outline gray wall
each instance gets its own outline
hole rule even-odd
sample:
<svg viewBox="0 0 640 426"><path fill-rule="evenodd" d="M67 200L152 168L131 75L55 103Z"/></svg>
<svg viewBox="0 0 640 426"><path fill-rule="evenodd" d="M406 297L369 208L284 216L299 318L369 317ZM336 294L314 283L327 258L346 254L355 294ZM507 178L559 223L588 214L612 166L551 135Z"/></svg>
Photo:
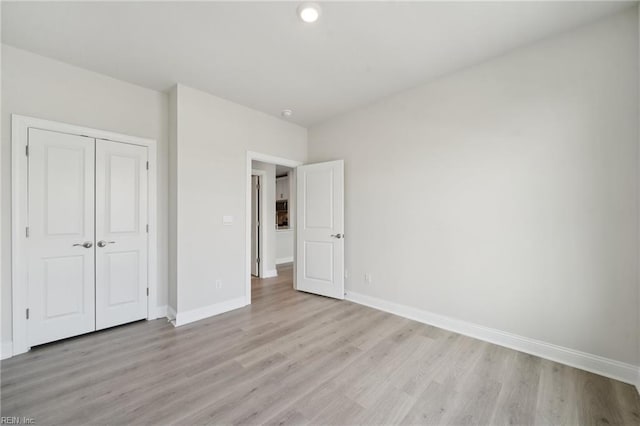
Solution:
<svg viewBox="0 0 640 426"><path fill-rule="evenodd" d="M167 126L168 98L166 94L146 89L2 44L2 162L1 166L2 180L1 194L2 210L2 289L2 343L12 341L11 300L11 159L10 115L14 113L154 139L158 141L158 228L158 252L159 306L167 304L167 261L168 257L167 214L167 184L168 132Z"/></svg>
<svg viewBox="0 0 640 426"><path fill-rule="evenodd" d="M178 314L201 309L210 309L216 305L245 297L246 268L247 262L246 229L247 151L253 151L298 161L307 160L307 129L243 106L179 84L177 90L177 157L176 162L177 238L175 263L177 272L177 300ZM233 216L234 222L229 226L223 225L222 218L226 215ZM216 280L222 281L222 288L216 288Z"/></svg>
<svg viewBox="0 0 640 426"><path fill-rule="evenodd" d="M638 14L635 9L511 53L311 127L309 131L309 161L340 159L345 159L347 290L632 364L638 365L638 255ZM363 274L372 273L373 282L366 285Z"/></svg>

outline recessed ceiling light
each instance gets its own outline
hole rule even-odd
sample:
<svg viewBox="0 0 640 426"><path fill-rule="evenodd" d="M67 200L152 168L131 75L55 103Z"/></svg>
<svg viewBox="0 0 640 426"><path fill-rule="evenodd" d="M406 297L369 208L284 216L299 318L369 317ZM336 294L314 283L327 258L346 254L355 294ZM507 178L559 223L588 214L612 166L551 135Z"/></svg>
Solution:
<svg viewBox="0 0 640 426"><path fill-rule="evenodd" d="M303 22L308 23L312 23L318 20L320 13L320 6L316 3L303 3L298 7L297 11L300 18Z"/></svg>
<svg viewBox="0 0 640 426"><path fill-rule="evenodd" d="M281 116L288 118L292 116L293 115L293 111L290 109L285 109L281 111Z"/></svg>

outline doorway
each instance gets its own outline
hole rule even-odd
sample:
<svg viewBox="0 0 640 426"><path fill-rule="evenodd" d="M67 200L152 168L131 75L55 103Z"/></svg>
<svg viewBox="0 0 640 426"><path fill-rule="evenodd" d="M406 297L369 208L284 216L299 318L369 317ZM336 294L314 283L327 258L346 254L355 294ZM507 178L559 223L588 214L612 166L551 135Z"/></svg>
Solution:
<svg viewBox="0 0 640 426"><path fill-rule="evenodd" d="M258 285L261 279L266 279L278 276L278 266L293 263L293 237L294 225L292 215L290 198L293 191L291 174L293 169L289 167L254 160L252 161L251 190L251 274L254 280L254 285Z"/></svg>
<svg viewBox="0 0 640 426"><path fill-rule="evenodd" d="M251 304L251 281L272 279L278 276L278 269L296 270L293 255L295 247L295 169L301 162L248 151L247 156L247 213L247 238L246 303ZM279 252L277 244L282 238L288 236L291 244L290 251L285 251L288 247L286 242L282 244ZM259 190L255 187L256 179L260 181ZM295 272L293 285L295 289Z"/></svg>
<svg viewBox="0 0 640 426"><path fill-rule="evenodd" d="M292 226L293 250L290 267L292 286L296 290L344 300L345 279L344 258L345 247L344 218L344 160L339 160L305 165L300 162L249 151L246 158L246 270L245 301L247 305L252 303L252 185L252 173L254 169L254 161L265 163L272 167L283 166L288 168L287 175L290 179L290 192L287 196L288 208L287 225ZM277 226L276 218L264 220L266 202L262 201L262 216L260 236L264 244L265 230L269 224ZM261 268L264 267L265 252L263 248L260 252ZM264 179L261 187L263 198L265 193ZM270 277L278 276L278 271L274 270ZM268 278L269 272L262 278ZM284 225L285 221L279 222Z"/></svg>

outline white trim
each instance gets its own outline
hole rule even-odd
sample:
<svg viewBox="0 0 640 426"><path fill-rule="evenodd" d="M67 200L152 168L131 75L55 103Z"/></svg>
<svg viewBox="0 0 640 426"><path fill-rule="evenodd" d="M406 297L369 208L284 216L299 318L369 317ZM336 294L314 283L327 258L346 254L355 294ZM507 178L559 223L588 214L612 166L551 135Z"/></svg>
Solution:
<svg viewBox="0 0 640 426"><path fill-rule="evenodd" d="M293 256L291 256L289 257L276 259L275 264L278 265L286 263L292 263L293 261Z"/></svg>
<svg viewBox="0 0 640 426"><path fill-rule="evenodd" d="M273 269L275 270L266 270L262 278L268 278L277 277L278 275L277 269Z"/></svg>
<svg viewBox="0 0 640 426"><path fill-rule="evenodd" d="M147 319L156 319L158 287L157 278L157 145L155 140L127 135L75 125L12 114L11 128L12 140L12 285L12 308L13 356L29 350L27 331L27 321L24 314L28 301L27 287L26 242L24 230L27 225L27 169L28 163L24 148L28 142L28 129L33 128L84 136L143 146L148 148L149 173L148 178L148 219L149 225L148 248L148 283L149 291L147 311Z"/></svg>
<svg viewBox="0 0 640 426"><path fill-rule="evenodd" d="M635 385L638 376L638 366L633 365L533 339L437 314L347 290L345 299L349 301L370 307L461 334L561 363Z"/></svg>
<svg viewBox="0 0 640 426"><path fill-rule="evenodd" d="M171 307L172 306L167 306L167 310L166 317L170 320L175 320L176 316L176 310Z"/></svg>
<svg viewBox="0 0 640 426"><path fill-rule="evenodd" d="M251 186L252 164L252 160L294 168L291 175L294 182L296 177L295 168L304 163L297 161L251 151L247 151L246 156L246 172L245 223L245 305L251 304ZM295 200L290 200L290 215L295 214ZM295 278L296 272L296 266L294 261L294 289L296 286ZM294 231L294 254L296 249L295 244L295 228Z"/></svg>
<svg viewBox="0 0 640 426"><path fill-rule="evenodd" d="M182 326L197 321L217 315L243 307L245 306L245 297L241 297L239 298L233 299L204 307L178 313L175 318L174 326L177 327Z"/></svg>
<svg viewBox="0 0 640 426"><path fill-rule="evenodd" d="M2 344L0 350L0 359L4 360L13 356L13 346L11 341L6 341L8 342L2 342Z"/></svg>

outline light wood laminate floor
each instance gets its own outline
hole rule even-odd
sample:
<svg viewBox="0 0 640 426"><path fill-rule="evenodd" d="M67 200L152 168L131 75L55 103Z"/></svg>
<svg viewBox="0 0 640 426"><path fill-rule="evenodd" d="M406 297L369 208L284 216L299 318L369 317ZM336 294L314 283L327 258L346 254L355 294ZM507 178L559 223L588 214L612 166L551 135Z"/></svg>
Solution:
<svg viewBox="0 0 640 426"><path fill-rule="evenodd" d="M347 302L297 292L291 289L291 267L281 269L279 278L253 281L253 305L176 329L165 320L140 322L44 346L2 362L2 416L27 416L35 419L36 424L339 424L343 425L360 424L507 424L640 425L640 398L632 386L546 360Z"/></svg>

